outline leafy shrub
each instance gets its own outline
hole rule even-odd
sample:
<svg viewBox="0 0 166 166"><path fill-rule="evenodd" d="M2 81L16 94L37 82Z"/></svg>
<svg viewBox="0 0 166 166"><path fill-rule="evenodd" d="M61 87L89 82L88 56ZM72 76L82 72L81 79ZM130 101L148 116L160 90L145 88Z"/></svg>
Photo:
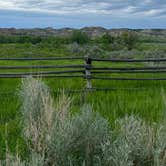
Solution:
<svg viewBox="0 0 166 166"><path fill-rule="evenodd" d="M82 56L97 57L102 57L102 56L104 52L104 50L98 45L80 45L76 43L74 43L67 46L68 50L72 53L71 54L79 55L78 56L82 55Z"/></svg>
<svg viewBox="0 0 166 166"><path fill-rule="evenodd" d="M153 140L151 136L153 135L153 132L152 128L146 125L145 122L138 118L131 116L130 117L126 117L120 120L118 120L118 123L120 127L120 134L118 137L124 140L129 147L130 149L129 157L132 159L134 164L139 165L147 165L149 162L152 163L152 154L153 144Z"/></svg>
<svg viewBox="0 0 166 166"><path fill-rule="evenodd" d="M103 145L104 161L105 161L104 165L123 166L138 166L136 165L145 166L164 166L166 163L166 150L165 152L166 144L166 129L164 124L162 125L158 125L154 124L151 126L147 125L144 121L137 117L131 116L129 117L127 116L123 118L116 121L118 122L116 123L117 127L113 132L114 137L116 138L111 142L107 142Z"/></svg>
<svg viewBox="0 0 166 166"><path fill-rule="evenodd" d="M64 166L71 165L68 163L72 163L72 165L82 165L83 163L88 166L92 166L97 164L99 159L101 160L102 158L102 143L103 143L109 139L109 126L107 121L98 114L94 113L91 109L92 108L87 106L82 109L81 113L75 116L70 119L63 121L60 125L60 127L56 125L53 134L51 143L50 152L51 157L57 164L55 165L60 165Z"/></svg>
<svg viewBox="0 0 166 166"><path fill-rule="evenodd" d="M128 50L132 50L133 49L135 45L138 40L137 35L135 33L131 32L125 32L123 33L122 33L121 37L120 35L121 40L125 46L126 46Z"/></svg>
<svg viewBox="0 0 166 166"><path fill-rule="evenodd" d="M75 30L72 35L71 38L71 42L75 43L73 42L75 42L79 44L87 44L90 40L90 39L87 34L78 30Z"/></svg>
<svg viewBox="0 0 166 166"><path fill-rule="evenodd" d="M157 166L165 166L166 164L166 140L165 142L166 138L166 129L165 125L160 125L162 126L156 126L158 127L155 134L155 145L153 151L154 161L154 165Z"/></svg>
<svg viewBox="0 0 166 166"><path fill-rule="evenodd" d="M80 113L73 116L69 110L70 104L70 99L63 95L56 101L56 107L54 107L53 100L50 96L48 87L43 83L39 80L31 78L23 79L22 85L21 96L23 104L22 106L23 124L24 128L23 132L31 151L34 151L42 156L46 156L45 159L45 164L59 165L66 166L71 164L74 165L79 165L83 164L90 165L95 165L98 161L98 159L102 159L102 145L109 137L109 126L107 121L98 114L92 111L90 107L84 107Z"/></svg>
<svg viewBox="0 0 166 166"><path fill-rule="evenodd" d="M101 39L102 43L109 44L114 43L115 38L107 33L103 35Z"/></svg>
<svg viewBox="0 0 166 166"><path fill-rule="evenodd" d="M131 150L127 143L126 143L124 139L118 138L117 139L111 142L112 141L105 142L102 147L103 155L103 160L102 164L105 166L133 166L133 163L129 155L131 152Z"/></svg>
<svg viewBox="0 0 166 166"><path fill-rule="evenodd" d="M115 37L112 36L108 33L106 33L100 37L98 37L94 39L95 43L99 43L108 44L113 44L115 40Z"/></svg>
<svg viewBox="0 0 166 166"><path fill-rule="evenodd" d="M150 128L141 120L132 116L128 117L125 117L121 119L117 120L116 124L117 128L113 131L113 136L114 134L115 138L112 142L108 142L104 145L103 146L103 151L105 159L105 164L103 165L124 166L130 166L141 165L145 165L153 163L152 156L152 149L153 147L151 133L152 133L151 128Z"/></svg>
<svg viewBox="0 0 166 166"><path fill-rule="evenodd" d="M71 52L71 54L79 55L83 53L84 50L83 47L78 44L79 43L74 42L74 43L67 45L67 49Z"/></svg>
<svg viewBox="0 0 166 166"><path fill-rule="evenodd" d="M27 78L22 81L22 88L20 94L22 101L22 114L23 118L24 134L27 141L31 140L32 150L33 148L36 152L43 153L45 152L50 138L50 131L53 124L54 111L53 104L53 100L50 96L48 87L38 79L34 79L30 77L31 78Z"/></svg>
<svg viewBox="0 0 166 166"><path fill-rule="evenodd" d="M129 51L124 49L125 50L116 51L108 52L107 51L105 56L109 58L113 58L124 59L132 59L136 58L137 59L139 54L139 57L142 52L138 51L134 49Z"/></svg>
<svg viewBox="0 0 166 166"><path fill-rule="evenodd" d="M104 51L100 46L101 45L92 45L94 46L90 46L89 49L88 51L87 49L87 54L85 55L88 55L90 57L103 57Z"/></svg>

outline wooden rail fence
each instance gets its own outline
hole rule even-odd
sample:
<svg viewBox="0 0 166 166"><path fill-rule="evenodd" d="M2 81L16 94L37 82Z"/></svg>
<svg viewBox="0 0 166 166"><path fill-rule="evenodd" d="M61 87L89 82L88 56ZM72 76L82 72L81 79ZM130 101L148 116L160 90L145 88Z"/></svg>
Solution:
<svg viewBox="0 0 166 166"><path fill-rule="evenodd" d="M166 58L150 59L103 59L99 58L81 57L51 57L49 58L0 58L0 61L54 61L61 61L66 60L71 61L74 63L75 60L84 61L84 64L62 65L40 65L18 66L0 66L0 78L19 78L26 77L30 75L34 77L53 78L81 78L86 79L87 83L85 89L90 90L111 90L114 88L94 88L92 85L92 80L118 80L122 81L133 80L166 80L166 77L154 78L140 77L142 78L120 77L116 77L108 76L108 74L121 73L121 74L128 73L132 74L141 73L166 73L166 66L150 67L94 67L96 66L92 63L96 61L104 62L119 63L119 62L124 63L129 63L156 62L166 62ZM24 72L17 72L14 70L19 70L21 69L25 69L23 70L30 69L51 69L51 71L41 71L35 72L37 71L29 72L30 71ZM1 72L5 70L9 70L14 72ZM107 74L104 77L103 74Z"/></svg>

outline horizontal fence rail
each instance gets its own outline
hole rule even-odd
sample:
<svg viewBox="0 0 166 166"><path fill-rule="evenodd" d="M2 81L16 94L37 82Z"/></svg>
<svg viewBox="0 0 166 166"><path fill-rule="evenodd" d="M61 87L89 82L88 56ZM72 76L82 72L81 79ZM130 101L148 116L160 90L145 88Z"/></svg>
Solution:
<svg viewBox="0 0 166 166"><path fill-rule="evenodd" d="M0 73L0 77L2 75L21 75L19 76L26 75L33 75L31 76L36 75L42 75L40 76L44 75L53 74L58 74L73 73L80 73L80 72L84 73L84 70L68 70L64 71L53 71L39 72L32 72L18 73L5 73L7 74Z"/></svg>
<svg viewBox="0 0 166 166"><path fill-rule="evenodd" d="M114 70L115 71L109 71L105 70L107 71L93 71L90 73L95 74L108 74L112 73L110 74L117 73L127 73L131 74L142 73L155 73L153 74L158 73L166 73L166 70L135 70L137 71L132 70L128 70L120 71L122 70L118 71Z"/></svg>
<svg viewBox="0 0 166 166"><path fill-rule="evenodd" d="M35 78L85 78L85 76L83 75L31 75ZM10 75L4 74L6 75L0 75L0 78L25 78L28 76L26 75L18 75L12 74L14 75Z"/></svg>
<svg viewBox="0 0 166 166"><path fill-rule="evenodd" d="M125 78L115 77L100 77L92 76L90 79L106 80L117 80L124 81L128 81L137 80L135 81L144 80L142 81L146 80L150 80L149 81L153 80L157 80L161 81L162 80L166 80L166 78L127 78L123 77Z"/></svg>
<svg viewBox="0 0 166 166"><path fill-rule="evenodd" d="M83 68L87 66L85 65L58 65L60 66L56 65L48 65L50 66L46 65L48 66L0 66L0 69L47 69L62 68Z"/></svg>
<svg viewBox="0 0 166 166"><path fill-rule="evenodd" d="M44 58L0 58L0 61L43 61L43 60L45 61L48 60L46 61L51 60L81 60L85 58L83 57L48 57Z"/></svg>
<svg viewBox="0 0 166 166"><path fill-rule="evenodd" d="M158 58L152 59L154 58L150 59L105 59L95 58L91 58L92 61L96 61L111 62L165 62L166 60L166 58Z"/></svg>
<svg viewBox="0 0 166 166"><path fill-rule="evenodd" d="M28 76L32 76L36 78L40 77L45 78L68 78L66 79L73 78L81 78L85 79L87 83L85 89L84 87L82 91L105 91L114 90L118 88L101 88L93 87L92 84L92 80L106 80L129 81L165 81L166 77L159 77L151 78L143 76L141 76L137 78L130 77L120 76L110 75L113 74L146 74L150 73L155 74L162 73L162 74L166 73L166 66L156 66L130 67L110 67L112 63L110 63L108 67L98 67L92 64L93 62L112 62L116 63L121 62L127 63L152 62L166 62L166 58L162 58L152 59L153 58L145 59L106 59L86 57L50 57L42 58L44 57L40 58L0 58L0 61L47 61L48 64L51 60L53 64L55 60L56 61L72 61L72 64L64 65L41 65L13 66L15 65L0 66L0 78L23 78ZM83 62L85 64L76 64L73 62L77 60L79 60L79 62ZM40 71L33 71L31 70L33 69L37 69ZM25 71L22 71L18 72L18 70L25 70ZM47 71L41 71L41 69L45 70ZM32 71L27 71L26 72L27 69ZM138 89L136 88L130 88L133 89ZM124 88L127 89L131 89L129 88ZM108 65L108 63L107 64L104 65Z"/></svg>
<svg viewBox="0 0 166 166"><path fill-rule="evenodd" d="M90 70L154 70L152 69L156 70L159 70L166 69L166 67L86 67Z"/></svg>

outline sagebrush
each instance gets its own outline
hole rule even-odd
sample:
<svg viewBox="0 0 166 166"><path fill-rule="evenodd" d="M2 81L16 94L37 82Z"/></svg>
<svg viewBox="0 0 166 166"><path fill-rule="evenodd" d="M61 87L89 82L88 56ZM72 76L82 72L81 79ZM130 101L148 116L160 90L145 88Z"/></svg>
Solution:
<svg viewBox="0 0 166 166"><path fill-rule="evenodd" d="M51 97L49 87L44 84L40 79L35 79L30 77L23 79L20 94L22 105L21 109L22 117L23 135L28 147L30 153L26 160L21 159L18 155L14 156L8 152L6 154L6 158L0 164L8 166L22 166L26 165L39 166L45 166L49 165L56 166L115 166L162 166L166 165L166 125L164 120L161 124L147 124L139 117L132 115L121 118L116 120L116 127L113 128L110 124L107 119L103 118L99 113L95 112L91 106L86 104L80 109L79 113L72 112L71 107L70 108L72 101L70 97L65 96L63 92L59 97L55 99Z"/></svg>

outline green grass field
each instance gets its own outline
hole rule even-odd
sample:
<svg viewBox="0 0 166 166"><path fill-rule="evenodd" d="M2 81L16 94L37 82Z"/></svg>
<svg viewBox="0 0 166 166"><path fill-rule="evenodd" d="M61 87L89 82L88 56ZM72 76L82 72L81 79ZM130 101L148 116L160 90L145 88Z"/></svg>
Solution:
<svg viewBox="0 0 166 166"><path fill-rule="evenodd" d="M73 99L72 107L71 111L78 111L83 104L88 103L92 105L95 111L100 112L103 116L107 118L112 126L114 126L114 122L117 118L122 117L127 114L129 115L132 114L138 115L147 121L147 123L160 122L165 114L165 106L164 95L166 95L166 81L107 81L95 80L92 82L94 87L105 88L118 88L118 90L114 90L106 92L92 92L86 95L86 99L83 93L81 94L69 94ZM6 141L11 152L17 152L23 156L27 153L25 144L21 134L20 117L19 111L21 104L18 95L18 91L21 83L21 79L0 79L0 148L0 158L5 153L6 147ZM29 44L0 44L0 57L40 57L69 56L71 55L65 47L56 48L50 47L50 48ZM60 89L83 89L86 84L86 80L81 78L63 79L49 78L51 79L43 79L50 88L53 96L56 98L57 94L56 91ZM0 61L0 66L4 66L27 65L48 65L80 64L84 64L84 61L35 61L31 62L5 61ZM138 64L140 63L132 64L127 64L119 63L115 64L111 63L96 62L92 65L103 67L122 66L144 66L150 64ZM166 74L122 74L114 74L111 76L130 77L165 77ZM157 48L165 50L166 46L162 43L154 46L154 43L149 44L140 45L140 49L153 51ZM0 72L12 72L9 70L1 70ZM141 88L136 90L128 89L128 90L125 88ZM26 71L36 71L34 70L19 70L19 72ZM16 72L18 70L11 70Z"/></svg>

